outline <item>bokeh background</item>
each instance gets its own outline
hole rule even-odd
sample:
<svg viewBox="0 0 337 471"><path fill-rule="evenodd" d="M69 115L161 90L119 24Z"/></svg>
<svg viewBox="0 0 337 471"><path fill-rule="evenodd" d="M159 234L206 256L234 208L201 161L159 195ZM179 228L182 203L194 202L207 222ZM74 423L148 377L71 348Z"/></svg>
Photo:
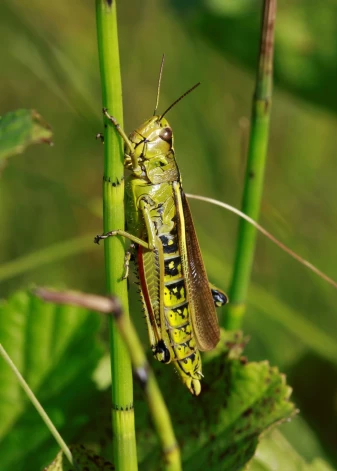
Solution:
<svg viewBox="0 0 337 471"><path fill-rule="evenodd" d="M94 2L87 0L81 2L32 0L28 3L15 0L3 0L0 4L0 33L2 40L0 51L0 114L20 108L35 108L53 126L55 147L35 146L9 161L1 176L0 195L0 294L3 300L16 291L37 284L104 293L103 249L92 244L93 236L102 230L101 209L102 147L94 135L102 130L100 82L97 53ZM171 111L168 117L175 133L175 148L186 192L209 196L239 207L242 192L249 119L258 45L261 2L255 0L141 1L129 0L118 4L125 129L129 132L152 114L155 102L157 77L162 54L166 54L160 105L161 111L197 81L203 85ZM275 54L275 81L269 150L260 223L284 243L332 277L337 279L337 193L336 189L337 71L337 1L281 0L278 7ZM290 258L263 236L259 235L244 330L252 337L246 352L250 360L267 359L285 373L294 389L293 398L301 412L300 416L280 428L298 452L307 459L321 456L337 467L337 295L336 290ZM237 217L209 204L193 201L191 205L210 280L227 290L229 283L236 243ZM146 344L143 321L136 306L132 312ZM36 268L25 269L21 258L33 253ZM56 259L51 263L41 263L41 250L44 257Z"/></svg>

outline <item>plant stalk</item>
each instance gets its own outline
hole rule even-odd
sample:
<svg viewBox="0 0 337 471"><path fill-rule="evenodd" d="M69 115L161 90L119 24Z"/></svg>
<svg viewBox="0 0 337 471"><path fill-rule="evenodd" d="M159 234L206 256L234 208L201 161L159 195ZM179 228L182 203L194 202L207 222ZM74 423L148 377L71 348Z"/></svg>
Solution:
<svg viewBox="0 0 337 471"><path fill-rule="evenodd" d="M262 196L264 175L268 144L271 108L274 42L274 30L277 0L264 0L262 19L259 57L255 90L253 98L249 146L242 205L242 211L254 220L258 221ZM239 223L237 247L231 284L229 292L230 302L224 322L224 328L232 330L240 329L246 308L246 300L251 274L256 242L256 229L243 219Z"/></svg>
<svg viewBox="0 0 337 471"><path fill-rule="evenodd" d="M134 422L132 371L130 358L124 343L112 319L110 319L110 331L112 383L112 402L113 460L117 471L134 471L138 469ZM96 0L96 13L98 46L103 105L118 121L123 128L122 92L117 27L116 0ZM103 189L103 222L104 232L116 229L124 229L124 156L122 140L114 128L104 118L104 166ZM104 245L106 280L106 288L108 293L118 296L122 304L127 323L129 321L128 306L127 284L123 277L125 251L124 240L120 237L112 237L105 240Z"/></svg>
<svg viewBox="0 0 337 471"><path fill-rule="evenodd" d="M163 468L167 471L181 471L180 451L174 433L169 413L158 385L155 376L148 363L140 341L132 322L125 317L122 307L118 299L114 296L106 297L78 292L68 291L59 292L43 288L36 288L33 293L45 301L54 303L79 306L106 314L113 318L129 352L135 374L138 378L140 382L146 398L152 418L153 423L161 443L164 460L164 464Z"/></svg>
<svg viewBox="0 0 337 471"><path fill-rule="evenodd" d="M0 355L5 361L11 369L17 378L22 388L42 419L53 436L58 444L71 465L73 466L75 470L80 471L78 465L74 459L72 454L69 448L63 439L51 420L34 394L9 356L4 348L0 343Z"/></svg>
<svg viewBox="0 0 337 471"><path fill-rule="evenodd" d="M114 313L119 330L128 348L131 358L135 374L141 383L150 412L153 424L158 435L161 444L164 461L163 469L166 471L182 471L181 465L180 450L174 432L170 415L160 390L154 374L149 365L139 339L132 323L127 324L124 314Z"/></svg>

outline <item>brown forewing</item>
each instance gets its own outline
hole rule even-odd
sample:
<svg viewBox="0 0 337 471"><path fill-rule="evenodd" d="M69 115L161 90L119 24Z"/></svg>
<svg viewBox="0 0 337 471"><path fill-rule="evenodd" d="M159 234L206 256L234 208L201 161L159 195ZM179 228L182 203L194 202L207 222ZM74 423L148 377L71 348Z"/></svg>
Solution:
<svg viewBox="0 0 337 471"><path fill-rule="evenodd" d="M212 350L217 344L220 338L220 329L213 299L209 285L208 279L194 225L190 208L185 194L179 185L175 192L177 201L177 206L181 206L183 215L178 215L178 224L181 248L181 253L185 252L186 255L182 257L184 273L194 335L199 350L204 351Z"/></svg>

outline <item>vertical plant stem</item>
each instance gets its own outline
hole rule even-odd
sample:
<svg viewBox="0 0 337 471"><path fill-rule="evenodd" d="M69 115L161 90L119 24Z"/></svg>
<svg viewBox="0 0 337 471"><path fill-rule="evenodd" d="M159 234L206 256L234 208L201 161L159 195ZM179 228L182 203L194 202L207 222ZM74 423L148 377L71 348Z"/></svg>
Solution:
<svg viewBox="0 0 337 471"><path fill-rule="evenodd" d="M166 471L182 471L179 446L175 437L169 412L166 405L153 372L147 362L146 356L143 350L139 339L132 323L126 324L124 313L114 312L116 322L130 353L135 373L140 380L151 415L152 421L158 435L161 444L164 461L162 469Z"/></svg>
<svg viewBox="0 0 337 471"><path fill-rule="evenodd" d="M250 136L242 206L242 211L256 221L258 220L263 187L264 172L267 153L271 107L274 40L274 30L276 10L276 0L264 0L261 30L260 48L255 91L253 99ZM246 308L246 299L251 273L254 255L256 239L256 229L245 220L241 220L239 226L237 247L233 274L229 293L230 301L224 323L225 328L233 330L240 328Z"/></svg>
<svg viewBox="0 0 337 471"><path fill-rule="evenodd" d="M43 288L38 288L33 292L44 301L61 304L80 306L90 310L94 310L108 315L113 318L129 352L135 374L138 378L142 387L151 413L153 424L157 432L162 448L164 461L163 468L167 471L181 471L180 450L174 434L170 416L154 374L151 369L148 363L135 329L131 321L125 317L122 307L117 297L112 296L106 297L78 292L70 291L59 292Z"/></svg>
<svg viewBox="0 0 337 471"><path fill-rule="evenodd" d="M119 334L115 324L110 320L111 363L112 375L112 418L114 463L117 471L133 471L138 469L137 460L134 421L132 374L131 362L126 347ZM96 0L96 12L98 45L102 90L103 105L118 121L123 128L122 96L117 27L116 6L116 0ZM104 120L105 124L104 133L104 166L103 189L103 218L104 232L116 229L124 229L124 185L123 146L122 141L115 129ZM117 295L122 304L128 323L128 301L126 280L122 280L124 260L124 240L119 237L111 237L104 241L106 280L107 293Z"/></svg>

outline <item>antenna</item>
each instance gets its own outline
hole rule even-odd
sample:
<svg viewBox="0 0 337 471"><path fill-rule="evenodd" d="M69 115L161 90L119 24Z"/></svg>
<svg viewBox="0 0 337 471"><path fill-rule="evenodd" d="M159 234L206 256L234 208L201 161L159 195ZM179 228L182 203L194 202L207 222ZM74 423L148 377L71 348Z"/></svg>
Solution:
<svg viewBox="0 0 337 471"><path fill-rule="evenodd" d="M159 117L159 121L164 117L169 110L170 110L180 101L191 92L200 85L200 82L199 82L196 84L187 91L182 95L168 107L164 113Z"/></svg>
<svg viewBox="0 0 337 471"><path fill-rule="evenodd" d="M160 69L158 82L157 91L156 105L154 111L153 116L155 116L158 108L159 102L160 90L162 75L164 63L165 58L165 54L163 54Z"/></svg>

